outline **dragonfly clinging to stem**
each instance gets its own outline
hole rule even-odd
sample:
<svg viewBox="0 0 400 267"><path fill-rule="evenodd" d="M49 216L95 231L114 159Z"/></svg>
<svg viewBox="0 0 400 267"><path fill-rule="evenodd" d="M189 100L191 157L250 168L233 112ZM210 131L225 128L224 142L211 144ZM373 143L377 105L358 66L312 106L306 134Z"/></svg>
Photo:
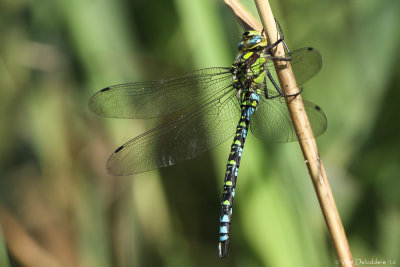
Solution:
<svg viewBox="0 0 400 267"><path fill-rule="evenodd" d="M281 142L289 142L297 139L285 102L285 96L277 84L277 80L273 65L275 60L289 60L298 85L302 85L321 69L322 61L320 53L312 48L304 48L291 52L287 49L287 56L280 58L273 57L269 50L280 42L284 42L283 37L270 46L261 33L256 31L246 31L243 35L238 47L239 52L231 67L217 67L201 69L165 80L119 84L105 88L93 95L89 102L89 108L97 114L107 117L145 119L167 116L172 116L171 120L138 136L116 149L109 159L106 166L109 173L115 175L126 175L139 173L159 168L171 166L193 158L234 136L229 155L225 175L221 208L218 253L221 258L226 256L228 242L230 238L232 209L238 172L243 149L249 128L256 137L264 141ZM308 101L303 102L315 136L321 135L326 129L327 123L326 117L320 107Z"/></svg>

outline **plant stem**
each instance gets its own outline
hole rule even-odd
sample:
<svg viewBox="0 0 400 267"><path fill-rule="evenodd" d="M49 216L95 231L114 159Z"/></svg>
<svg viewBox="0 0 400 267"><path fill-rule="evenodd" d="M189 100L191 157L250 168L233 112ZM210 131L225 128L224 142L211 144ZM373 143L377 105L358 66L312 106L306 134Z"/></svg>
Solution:
<svg viewBox="0 0 400 267"><path fill-rule="evenodd" d="M229 6L235 15L243 29L245 30L249 30L248 28L259 31L260 32L262 31L262 27L257 20L255 20L253 16L236 0L224 0L225 4Z"/></svg>
<svg viewBox="0 0 400 267"><path fill-rule="evenodd" d="M285 97L288 108L305 160L310 175L332 240L338 260L339 266L354 266L353 259L347 239L334 199L327 177L312 131L302 100L300 93L299 95L292 97ZM279 35L271 8L269 4L268 0L255 0L256 5L263 25L267 40L270 44L279 39ZM292 95L298 93L298 89L289 62L276 60L274 63L281 87L285 95ZM285 51L282 42L271 51L273 56L280 57L285 56Z"/></svg>

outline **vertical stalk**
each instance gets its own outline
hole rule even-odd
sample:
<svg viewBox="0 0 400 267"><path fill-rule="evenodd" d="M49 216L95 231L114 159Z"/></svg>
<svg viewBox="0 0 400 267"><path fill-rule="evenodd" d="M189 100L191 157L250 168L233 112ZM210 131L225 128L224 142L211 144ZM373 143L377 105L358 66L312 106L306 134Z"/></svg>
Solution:
<svg viewBox="0 0 400 267"><path fill-rule="evenodd" d="M327 177L312 131L302 100L301 95L296 95L298 96L285 98L288 108L299 142L311 178L329 231L338 260L339 266L354 266L353 260L347 239L334 199ZM279 33L277 29L274 17L270 6L268 0L255 0L256 5L263 25L267 40L272 43L279 39ZM275 61L275 67L282 90L287 95L292 95L298 93L297 85L289 62L283 61ZM273 56L281 57L285 55L285 51L282 42L271 51Z"/></svg>

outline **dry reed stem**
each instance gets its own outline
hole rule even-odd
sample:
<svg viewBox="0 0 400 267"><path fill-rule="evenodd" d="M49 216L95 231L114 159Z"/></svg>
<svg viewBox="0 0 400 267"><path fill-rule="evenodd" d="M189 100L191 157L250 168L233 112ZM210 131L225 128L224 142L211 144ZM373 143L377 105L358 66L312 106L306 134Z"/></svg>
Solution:
<svg viewBox="0 0 400 267"><path fill-rule="evenodd" d="M243 24L244 23L251 27L251 28L260 32L262 31L262 26L253 18L251 14L249 14L247 10L236 0L224 0L225 4L229 6L244 29Z"/></svg>
<svg viewBox="0 0 400 267"><path fill-rule="evenodd" d="M285 98L296 132L305 160L310 175L333 243L338 260L339 266L354 266L353 259L347 239L334 199L324 167L319 155L318 149L312 131L300 94L295 97L289 97ZM280 38L270 6L268 0L255 0L256 5L269 43L273 43ZM298 90L297 85L289 62L281 61L275 61L275 67L283 92L287 95L297 94ZM273 56L284 56L285 52L282 42L272 50Z"/></svg>

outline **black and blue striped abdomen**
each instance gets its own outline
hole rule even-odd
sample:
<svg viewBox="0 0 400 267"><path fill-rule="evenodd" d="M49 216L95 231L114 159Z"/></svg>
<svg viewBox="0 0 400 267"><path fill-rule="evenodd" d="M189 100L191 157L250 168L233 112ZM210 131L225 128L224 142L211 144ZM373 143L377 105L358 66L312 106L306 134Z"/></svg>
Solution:
<svg viewBox="0 0 400 267"><path fill-rule="evenodd" d="M224 183L221 207L219 239L219 256L222 257L226 254L227 245L229 238L233 203L235 195L235 190L240 162L244 145L248 132L251 115L253 115L259 101L259 94L250 91L246 91L242 93L241 116L239 120L235 136L231 148L226 169Z"/></svg>

